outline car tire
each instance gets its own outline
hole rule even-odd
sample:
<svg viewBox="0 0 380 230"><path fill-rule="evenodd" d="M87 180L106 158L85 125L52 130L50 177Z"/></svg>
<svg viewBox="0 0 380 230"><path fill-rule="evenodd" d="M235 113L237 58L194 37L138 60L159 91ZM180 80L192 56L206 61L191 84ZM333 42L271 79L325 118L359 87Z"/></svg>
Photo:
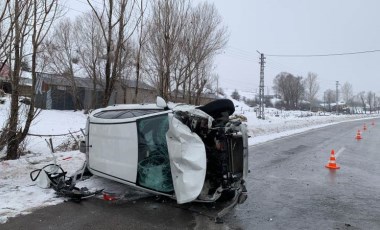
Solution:
<svg viewBox="0 0 380 230"><path fill-rule="evenodd" d="M221 117L221 113L224 112L228 112L228 114L229 116L233 114L235 111L235 107L232 101L228 99L218 99L207 104L199 107L197 108L208 114L214 118L216 118Z"/></svg>

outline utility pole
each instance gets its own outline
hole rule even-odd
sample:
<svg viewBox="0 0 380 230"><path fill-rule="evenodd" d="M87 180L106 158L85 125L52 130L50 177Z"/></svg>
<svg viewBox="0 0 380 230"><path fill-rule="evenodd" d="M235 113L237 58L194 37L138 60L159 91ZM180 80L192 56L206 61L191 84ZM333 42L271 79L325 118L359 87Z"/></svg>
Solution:
<svg viewBox="0 0 380 230"><path fill-rule="evenodd" d="M339 83L339 81L336 81L336 114L338 114L339 110L338 109L338 105L339 93L338 89Z"/></svg>
<svg viewBox="0 0 380 230"><path fill-rule="evenodd" d="M323 105L324 109L324 114L325 116L326 108L326 90L324 93L324 99L323 97L324 101L324 107Z"/></svg>
<svg viewBox="0 0 380 230"><path fill-rule="evenodd" d="M265 119L264 110L264 69L265 59L264 54L259 52L260 54L260 77L259 94L259 113L258 118L263 120Z"/></svg>

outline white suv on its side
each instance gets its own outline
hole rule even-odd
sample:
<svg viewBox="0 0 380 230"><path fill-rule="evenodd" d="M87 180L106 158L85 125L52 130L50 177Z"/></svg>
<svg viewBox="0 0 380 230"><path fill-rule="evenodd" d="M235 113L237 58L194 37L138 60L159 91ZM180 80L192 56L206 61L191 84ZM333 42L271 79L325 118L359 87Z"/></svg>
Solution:
<svg viewBox="0 0 380 230"><path fill-rule="evenodd" d="M161 98L157 98L157 104L135 104L110 106L93 111L89 116L86 124L85 139L81 146L81 151L87 154L87 166L90 172L96 175L126 184L145 191L175 198L179 204L195 201L213 202L222 197L233 199L238 203L243 203L247 197L245 185L245 180L248 170L248 149L246 125L239 120L230 119L235 110L232 100L218 99L203 106L179 105L168 109L166 102Z"/></svg>

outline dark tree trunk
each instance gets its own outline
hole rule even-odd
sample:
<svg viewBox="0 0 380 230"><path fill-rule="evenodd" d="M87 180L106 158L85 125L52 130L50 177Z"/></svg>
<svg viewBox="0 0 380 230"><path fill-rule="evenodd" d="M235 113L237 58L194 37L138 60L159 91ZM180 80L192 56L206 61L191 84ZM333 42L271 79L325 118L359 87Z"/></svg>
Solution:
<svg viewBox="0 0 380 230"><path fill-rule="evenodd" d="M20 143L18 137L18 115L19 107L18 103L19 97L19 77L21 66L21 53L20 45L21 39L21 32L19 19L20 11L19 6L19 2L15 0L15 30L14 49L15 59L13 71L11 73L12 90L11 99L11 105L10 116L8 126L7 149L7 154L6 159L18 159L18 147Z"/></svg>

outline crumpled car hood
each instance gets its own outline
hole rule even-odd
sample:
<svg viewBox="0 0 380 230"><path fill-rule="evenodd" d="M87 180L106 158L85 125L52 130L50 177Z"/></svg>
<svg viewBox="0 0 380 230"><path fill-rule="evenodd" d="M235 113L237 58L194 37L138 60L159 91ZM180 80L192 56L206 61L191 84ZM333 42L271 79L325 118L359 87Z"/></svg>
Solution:
<svg viewBox="0 0 380 230"><path fill-rule="evenodd" d="M202 190L206 174L206 151L205 146L202 140L195 132L191 132L190 128L177 119L173 114L169 114L169 129L166 136L170 161L170 165L172 174L173 184L177 201L180 204L192 201L196 199ZM202 111L195 109L191 111L198 115L209 119L210 123L212 122L212 118Z"/></svg>

